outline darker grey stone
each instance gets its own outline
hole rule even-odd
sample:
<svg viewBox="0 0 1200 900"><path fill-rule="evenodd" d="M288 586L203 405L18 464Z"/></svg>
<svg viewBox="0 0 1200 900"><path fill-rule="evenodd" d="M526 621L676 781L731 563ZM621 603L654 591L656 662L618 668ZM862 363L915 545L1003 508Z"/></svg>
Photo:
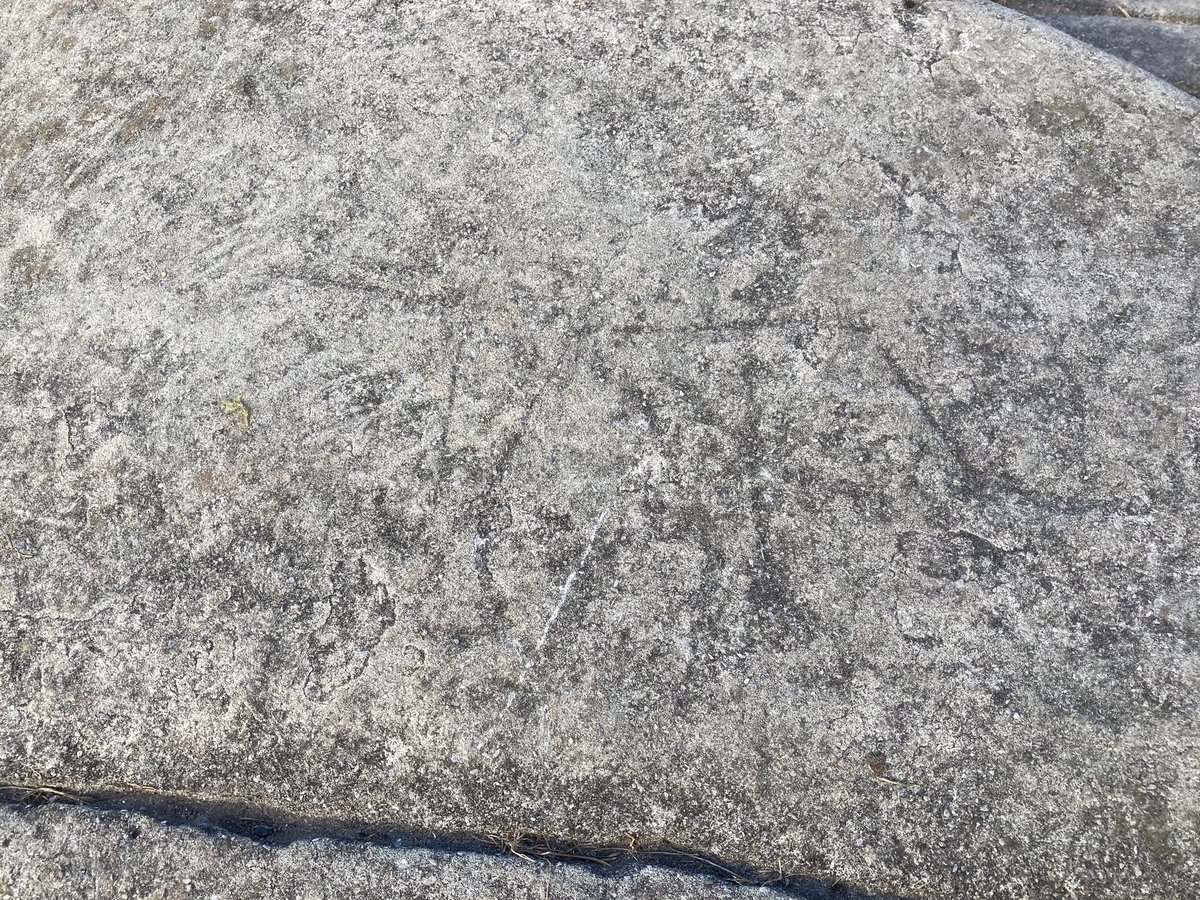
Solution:
<svg viewBox="0 0 1200 900"><path fill-rule="evenodd" d="M998 0L1003 4L1040 17L1046 23L1121 59L1125 60L1194 95L1200 95L1200 2L1196 0L1133 0L1127 3L1110 0Z"/></svg>
<svg viewBox="0 0 1200 900"><path fill-rule="evenodd" d="M1111 54L1139 66L1193 95L1200 95L1200 26L1169 23L1149 20L1062 16L1047 17L1046 22L1075 37L1090 43Z"/></svg>

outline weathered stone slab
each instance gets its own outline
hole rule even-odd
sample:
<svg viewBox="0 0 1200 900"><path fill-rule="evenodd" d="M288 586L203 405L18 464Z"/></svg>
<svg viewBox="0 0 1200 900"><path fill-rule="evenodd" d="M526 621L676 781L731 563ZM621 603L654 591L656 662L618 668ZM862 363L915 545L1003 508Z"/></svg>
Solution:
<svg viewBox="0 0 1200 900"><path fill-rule="evenodd" d="M636 869L613 876L576 866L466 853L440 853L316 839L275 846L196 827L167 827L152 817L130 812L97 813L60 806L21 810L0 806L0 896L40 900L94 897L113 899L202 897L209 900L352 898L359 900L508 900L527 897L542 900L674 900L683 896L700 900L749 900L763 895L757 890L718 883L707 878L655 868Z"/></svg>
<svg viewBox="0 0 1200 900"><path fill-rule="evenodd" d="M126 784L413 828L541 832L567 839L678 845L759 866L931 897L1185 895L1200 874L1197 695L1200 133L1191 100L1025 17L977 2L801 2L714 7L220 2L201 4L35 2L2 22L0 436L0 779L21 784L118 791Z"/></svg>

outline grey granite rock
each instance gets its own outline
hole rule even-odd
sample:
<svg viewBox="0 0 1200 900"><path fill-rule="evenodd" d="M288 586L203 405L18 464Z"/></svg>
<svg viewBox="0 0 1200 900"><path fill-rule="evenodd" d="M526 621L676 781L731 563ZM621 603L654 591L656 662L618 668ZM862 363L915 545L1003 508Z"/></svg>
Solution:
<svg viewBox="0 0 1200 900"><path fill-rule="evenodd" d="M149 816L129 812L96 813L61 806L22 810L0 806L0 897L44 900L95 897L111 900L203 898L207 900L331 900L336 897L357 900L509 900L516 898L545 900L745 900L763 897L759 890L720 884L702 877L650 867L614 875L575 866L468 853L444 853L315 839L274 847L217 831L163 824Z"/></svg>
<svg viewBox="0 0 1200 900"><path fill-rule="evenodd" d="M928 897L1183 896L1200 877L1198 680L1200 107L1185 96L1024 16L983 3L930 0L708 5L309 2L107 3L30 1L0 23L0 697L0 781L82 790L151 788L372 823L695 848L740 863Z"/></svg>

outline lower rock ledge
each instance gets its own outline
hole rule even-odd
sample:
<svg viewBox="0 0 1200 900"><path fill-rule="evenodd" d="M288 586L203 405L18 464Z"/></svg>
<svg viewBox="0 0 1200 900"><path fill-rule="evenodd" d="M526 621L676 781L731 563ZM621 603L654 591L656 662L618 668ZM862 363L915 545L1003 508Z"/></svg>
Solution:
<svg viewBox="0 0 1200 900"><path fill-rule="evenodd" d="M621 898L693 898L697 900L738 900L755 896L872 900L886 899L791 872L764 873L706 854L675 847L578 843L532 834L433 834L412 832L396 826L336 820L299 820L233 800L215 802L142 790L78 792L47 786L0 785L0 898L110 897L299 898L488 898L536 897L540 900L617 900Z"/></svg>

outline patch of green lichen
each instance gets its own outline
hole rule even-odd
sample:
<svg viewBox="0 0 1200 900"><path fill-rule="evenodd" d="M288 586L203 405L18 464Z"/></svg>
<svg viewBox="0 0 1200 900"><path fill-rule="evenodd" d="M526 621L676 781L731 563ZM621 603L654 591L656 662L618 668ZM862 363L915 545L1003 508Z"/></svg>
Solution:
<svg viewBox="0 0 1200 900"><path fill-rule="evenodd" d="M226 414L233 416L240 417L245 427L249 428L251 424L250 412L244 401L241 397L231 399L225 398L220 399L219 403Z"/></svg>

